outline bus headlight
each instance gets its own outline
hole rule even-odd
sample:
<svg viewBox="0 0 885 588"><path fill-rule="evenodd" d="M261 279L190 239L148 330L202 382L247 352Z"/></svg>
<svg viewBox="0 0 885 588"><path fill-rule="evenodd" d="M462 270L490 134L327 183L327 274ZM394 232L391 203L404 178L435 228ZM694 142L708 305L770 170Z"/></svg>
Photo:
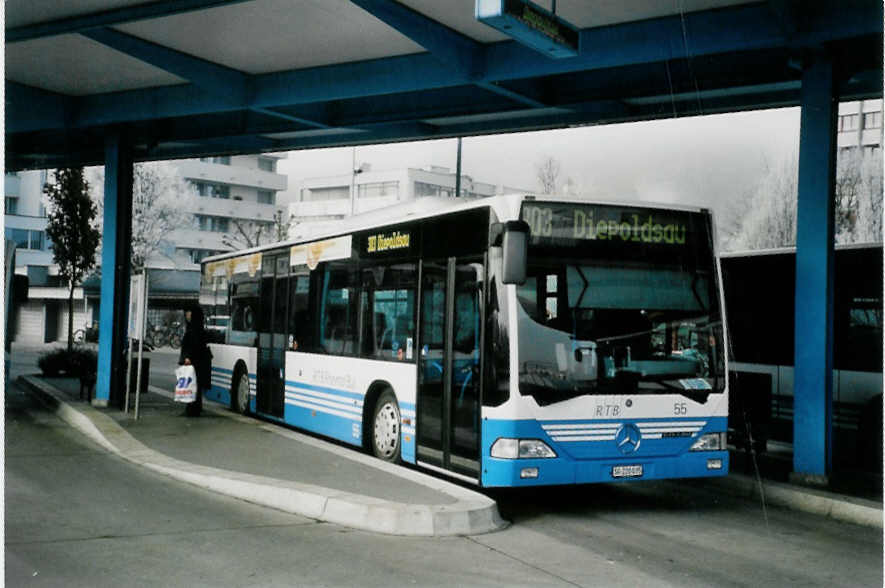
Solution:
<svg viewBox="0 0 885 588"><path fill-rule="evenodd" d="M495 441L491 448L491 456L496 458L507 459L524 459L553 458L557 457L556 453L543 441L536 439L522 439L500 438Z"/></svg>
<svg viewBox="0 0 885 588"><path fill-rule="evenodd" d="M710 433L702 435L692 446L689 450L693 451L717 451L724 450L726 446L726 433L722 432Z"/></svg>

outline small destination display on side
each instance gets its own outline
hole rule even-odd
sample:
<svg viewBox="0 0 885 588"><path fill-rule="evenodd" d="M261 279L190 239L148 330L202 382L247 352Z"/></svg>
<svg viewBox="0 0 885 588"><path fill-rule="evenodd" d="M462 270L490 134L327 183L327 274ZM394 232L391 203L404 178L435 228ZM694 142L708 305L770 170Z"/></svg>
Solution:
<svg viewBox="0 0 885 588"><path fill-rule="evenodd" d="M413 255L420 247L419 230L415 227L401 227L399 228L379 228L363 232L359 236L359 248L362 256L368 259L373 258L406 256Z"/></svg>
<svg viewBox="0 0 885 588"><path fill-rule="evenodd" d="M406 232L395 231L391 233L380 233L373 235L367 236L366 252L371 253L382 252L391 250L406 249L410 248L410 234Z"/></svg>

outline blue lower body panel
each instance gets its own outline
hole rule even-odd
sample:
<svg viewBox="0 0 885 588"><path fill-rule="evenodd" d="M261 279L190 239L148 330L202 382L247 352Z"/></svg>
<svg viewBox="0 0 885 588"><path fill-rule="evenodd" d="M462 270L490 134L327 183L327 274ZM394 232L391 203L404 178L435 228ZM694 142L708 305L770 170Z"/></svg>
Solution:
<svg viewBox="0 0 885 588"><path fill-rule="evenodd" d="M538 421L509 421L487 420L483 422L482 446L483 458L482 485L486 487L508 487L573 484L677 478L726 476L729 468L729 456L727 451L688 451L701 434L726 431L727 419L723 417L685 420L685 427L692 426L699 430L676 436L681 427L679 419L660 419L631 422L623 421L611 423L611 435L595 434L586 436L584 440L575 440L576 435L565 436L566 441L555 441ZM553 449L557 457L541 459L500 459L491 457L491 446L497 439L501 438L540 439ZM633 430L657 431L645 434L632 452L625 454L619 450L618 437L621 426L633 424ZM641 466L641 475L622 477L614 475L615 466ZM525 478L521 474L528 468L537 468L537 477ZM576 427L582 426L578 420L553 425ZM606 421L593 421L593 427L605 426ZM660 435L660 430L668 431L668 436Z"/></svg>
<svg viewBox="0 0 885 588"><path fill-rule="evenodd" d="M211 386L209 390L204 391L205 398L227 406L232 406L232 399L231 395L233 371L228 369L213 366L211 373ZM255 412L256 406L254 392L256 384L256 374L248 374L251 389L250 400L250 411Z"/></svg>

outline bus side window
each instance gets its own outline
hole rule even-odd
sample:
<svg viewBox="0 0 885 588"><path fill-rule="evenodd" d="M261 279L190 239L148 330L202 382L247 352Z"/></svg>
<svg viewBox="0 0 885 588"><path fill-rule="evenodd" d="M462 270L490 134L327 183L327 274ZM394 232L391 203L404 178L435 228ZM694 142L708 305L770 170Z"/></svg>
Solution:
<svg viewBox="0 0 885 588"><path fill-rule="evenodd" d="M289 335L290 341L288 345L288 350L311 351L313 347L313 341L308 314L309 273L293 269L289 291Z"/></svg>
<svg viewBox="0 0 885 588"><path fill-rule="evenodd" d="M231 312L230 331L228 335L229 344L251 346L255 343L257 323L256 311L258 304L258 278L248 276L248 274L235 274L232 281L231 292Z"/></svg>
<svg viewBox="0 0 885 588"><path fill-rule="evenodd" d="M388 266L378 266L364 269L362 278L363 290L363 315L362 352L364 356L397 361L411 361L414 357L416 278L416 266L412 263L404 263Z"/></svg>
<svg viewBox="0 0 885 588"><path fill-rule="evenodd" d="M321 332L321 344L325 352L333 354L352 355L357 351L357 315L359 299L357 295L358 273L344 264L329 263L324 278L322 309L320 320Z"/></svg>

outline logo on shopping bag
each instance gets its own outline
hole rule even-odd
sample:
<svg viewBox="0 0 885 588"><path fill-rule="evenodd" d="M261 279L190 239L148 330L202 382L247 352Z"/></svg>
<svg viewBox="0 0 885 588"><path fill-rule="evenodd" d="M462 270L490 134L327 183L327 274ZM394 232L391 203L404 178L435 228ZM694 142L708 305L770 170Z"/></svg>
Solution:
<svg viewBox="0 0 885 588"><path fill-rule="evenodd" d="M179 367L176 371L175 402L185 402L187 403L195 401L197 392L196 374L193 366L188 365Z"/></svg>

